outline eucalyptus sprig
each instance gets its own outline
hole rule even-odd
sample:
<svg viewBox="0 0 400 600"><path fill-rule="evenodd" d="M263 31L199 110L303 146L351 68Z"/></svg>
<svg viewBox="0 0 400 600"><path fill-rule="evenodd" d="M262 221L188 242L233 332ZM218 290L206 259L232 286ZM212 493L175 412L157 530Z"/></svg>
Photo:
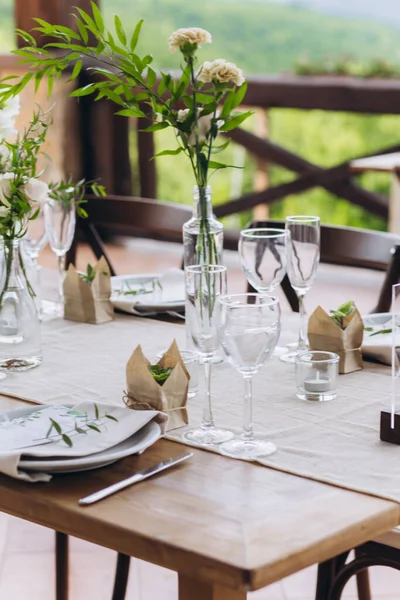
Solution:
<svg viewBox="0 0 400 600"><path fill-rule="evenodd" d="M64 206L67 212L70 208L73 201L74 202L77 214L82 218L87 218L88 214L86 210L82 207L87 201L84 197L87 190L91 191L95 196L105 196L106 194L105 188L96 181L86 182L84 178L74 184L71 177L68 180L64 181L63 180L49 184L49 197Z"/></svg>
<svg viewBox="0 0 400 600"><path fill-rule="evenodd" d="M64 431L59 423L54 419L50 417L50 426L46 434L46 439L57 442L58 441L62 441L69 447L73 447L73 440L71 439L74 435L83 434L87 435L89 429L98 433L102 432L101 427L104 427L103 419L107 419L118 422L118 419L112 415L106 412L101 415L98 405L94 403L94 408L95 414L93 418L89 418L88 414L84 412L85 423L78 425L76 421L75 422L74 428Z"/></svg>

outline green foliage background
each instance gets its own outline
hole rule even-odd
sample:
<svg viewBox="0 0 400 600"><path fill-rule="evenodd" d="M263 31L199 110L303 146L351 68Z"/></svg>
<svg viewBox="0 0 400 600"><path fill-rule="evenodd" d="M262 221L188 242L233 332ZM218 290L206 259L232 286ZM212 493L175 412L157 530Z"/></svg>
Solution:
<svg viewBox="0 0 400 600"><path fill-rule="evenodd" d="M139 50L153 54L155 68L178 69L179 55L170 55L167 44L168 36L179 27L199 26L209 30L213 36L213 44L201 49L201 59L225 58L238 64L246 74L264 74L290 70L299 58L306 55L313 61L333 56L346 55L365 61L381 58L400 65L399 29L375 22L320 14L301 7L274 4L265 0L203 0L199 2L179 0L102 0L101 4L108 24L112 27L112 16L116 13L120 16L127 31L132 31L139 18L145 19ZM400 118L396 116L376 116L308 111L274 109L269 111L269 135L273 140L313 162L328 166L356 156L375 152L387 146L400 142ZM344 201L333 197L322 189L316 189L299 196L286 198L272 207L272 215L278 217L297 212L318 213L325 222L384 229L387 224ZM191 203L193 179L189 166L181 156L157 158L159 198L178 202ZM231 147L222 159L245 166L241 182L236 170L218 172L211 181L215 203L225 202L228 198L251 190L253 186L254 163L250 157L244 157L240 149ZM0 0L0 51L12 48L12 0ZM362 186L387 194L389 189L389 176L369 174L362 177ZM168 130L157 133L157 150L174 147L174 134ZM280 168L270 167L270 179L273 184L289 180L294 176ZM134 137L132 133L132 158L135 163ZM241 215L240 222L246 221L250 215ZM249 122L247 127L254 128L254 123Z"/></svg>

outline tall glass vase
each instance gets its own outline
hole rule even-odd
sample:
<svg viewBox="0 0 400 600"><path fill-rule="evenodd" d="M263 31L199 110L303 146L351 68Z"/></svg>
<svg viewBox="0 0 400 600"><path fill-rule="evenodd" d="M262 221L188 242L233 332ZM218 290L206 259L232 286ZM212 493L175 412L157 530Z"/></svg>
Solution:
<svg viewBox="0 0 400 600"><path fill-rule="evenodd" d="M194 195L193 214L192 218L183 225L184 263L185 268L189 266L213 265L222 264L223 242L223 226L215 217L212 210L211 191L210 186L204 187L195 186L193 191ZM223 352L220 348L216 353L211 362L217 364L223 361ZM188 326L186 328L186 342L188 348L193 348L193 343ZM188 299L186 295L186 314L188 314Z"/></svg>
<svg viewBox="0 0 400 600"><path fill-rule="evenodd" d="M223 242L223 226L215 217L212 210L211 195L211 188L208 186L207 188L195 186L194 191L193 217L183 225L184 259L184 266L209 264L210 265L221 264L222 260Z"/></svg>
<svg viewBox="0 0 400 600"><path fill-rule="evenodd" d="M1 240L0 251L0 371L24 371L37 366L42 362L41 346L40 323L35 301L34 293L28 278L26 268L20 250L18 238L11 240Z"/></svg>

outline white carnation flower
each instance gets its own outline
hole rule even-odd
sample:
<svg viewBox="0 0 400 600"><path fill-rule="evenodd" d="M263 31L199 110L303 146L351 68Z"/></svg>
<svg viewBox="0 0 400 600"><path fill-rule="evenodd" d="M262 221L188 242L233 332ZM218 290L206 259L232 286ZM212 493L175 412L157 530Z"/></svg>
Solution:
<svg viewBox="0 0 400 600"><path fill-rule="evenodd" d="M13 180L15 176L14 173L6 173L0 175L0 201L3 206L7 207L7 209L11 208L11 203L9 199L11 196L11 180Z"/></svg>
<svg viewBox="0 0 400 600"><path fill-rule="evenodd" d="M0 140L7 139L16 132L15 129L15 116L19 115L20 109L20 96L16 96L10 98L3 103L0 107Z"/></svg>
<svg viewBox="0 0 400 600"><path fill-rule="evenodd" d="M49 188L47 183L35 178L31 178L28 182L24 187L24 192L29 202L36 202L42 205L48 200Z"/></svg>
<svg viewBox="0 0 400 600"><path fill-rule="evenodd" d="M211 82L224 83L234 82L236 86L241 86L245 80L242 70L233 63L229 62L224 59L217 59L211 62L205 61L201 67L198 76L198 80L207 83Z"/></svg>
<svg viewBox="0 0 400 600"><path fill-rule="evenodd" d="M199 117L197 122L198 132L198 139L199 143L205 142L210 131L213 115L210 114ZM186 119L190 110L188 108L179 110L177 114L177 121L183 123ZM196 143L196 137L194 131L192 130L188 138L188 144L194 146ZM202 109L198 107L198 116ZM219 114L217 110L217 118Z"/></svg>
<svg viewBox="0 0 400 600"><path fill-rule="evenodd" d="M211 34L207 31L201 28L195 27L190 28L181 28L176 31L169 37L168 42L171 53L173 53L178 49L182 48L184 45L188 44L200 46L201 44L208 43L212 43L212 38Z"/></svg>
<svg viewBox="0 0 400 600"><path fill-rule="evenodd" d="M16 116L19 115L20 111L20 96L18 95L13 97L12 97L5 101L1 108L2 111L12 116Z"/></svg>
<svg viewBox="0 0 400 600"><path fill-rule="evenodd" d="M6 217L9 211L9 208L5 206L1 206L0 204L0 218L2 218Z"/></svg>

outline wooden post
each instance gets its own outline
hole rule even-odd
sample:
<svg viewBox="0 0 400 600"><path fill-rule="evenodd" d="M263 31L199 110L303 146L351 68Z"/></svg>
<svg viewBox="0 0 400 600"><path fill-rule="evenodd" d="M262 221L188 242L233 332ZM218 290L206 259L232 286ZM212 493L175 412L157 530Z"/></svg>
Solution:
<svg viewBox="0 0 400 600"><path fill-rule="evenodd" d="M33 18L41 18L53 24L67 26L74 29L76 24L75 19L70 15L73 11L73 7L79 7L87 12L91 13L91 9L90 0L14 0L15 23L17 28L29 31L37 25ZM38 46L42 46L49 40L41 36L40 32L36 32L32 31L32 34L36 40ZM25 45L24 41L18 37L18 47ZM100 0L95 0L98 5Z"/></svg>
<svg viewBox="0 0 400 600"><path fill-rule="evenodd" d="M268 166L267 161L258 157L256 160L256 172L254 176L254 190L257 191L267 190L269 185ZM266 110L262 109L258 109L255 113L255 134L264 139L268 137L268 118ZM255 207L253 211L253 218L256 220L265 220L269 218L269 206L265 204L260 205Z"/></svg>

